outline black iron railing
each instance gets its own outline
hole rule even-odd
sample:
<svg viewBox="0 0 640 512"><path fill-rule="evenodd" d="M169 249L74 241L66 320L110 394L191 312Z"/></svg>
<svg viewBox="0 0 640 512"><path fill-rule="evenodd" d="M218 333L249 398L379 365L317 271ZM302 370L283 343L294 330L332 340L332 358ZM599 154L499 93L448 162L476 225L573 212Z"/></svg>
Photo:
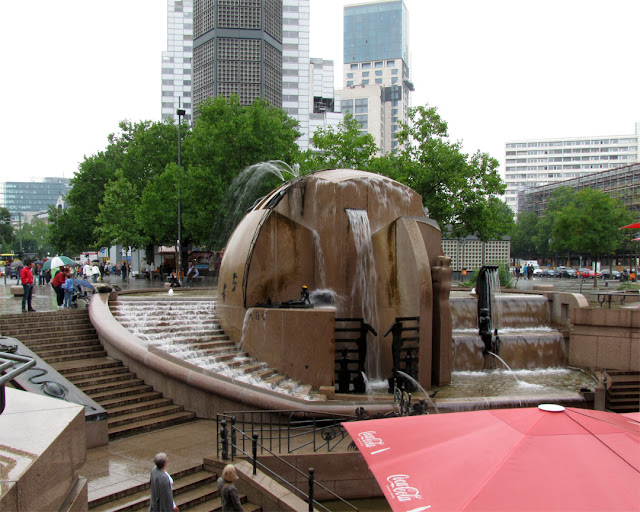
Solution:
<svg viewBox="0 0 640 512"><path fill-rule="evenodd" d="M14 353L4 352L0 352L0 415L4 410L6 405L5 390L5 383L10 381L36 364L35 359L25 356L18 355ZM3 374L3 372L11 368L14 369ZM16 363L24 363L16 367Z"/></svg>

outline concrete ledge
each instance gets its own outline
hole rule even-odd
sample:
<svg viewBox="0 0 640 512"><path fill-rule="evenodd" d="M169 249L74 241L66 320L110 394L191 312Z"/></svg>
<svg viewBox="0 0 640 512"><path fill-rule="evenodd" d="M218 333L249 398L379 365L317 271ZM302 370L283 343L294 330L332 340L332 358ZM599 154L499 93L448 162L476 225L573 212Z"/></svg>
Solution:
<svg viewBox="0 0 640 512"><path fill-rule="evenodd" d="M15 296L23 296L24 292L23 286L21 285L12 285L10 291L11 289L11 294Z"/></svg>

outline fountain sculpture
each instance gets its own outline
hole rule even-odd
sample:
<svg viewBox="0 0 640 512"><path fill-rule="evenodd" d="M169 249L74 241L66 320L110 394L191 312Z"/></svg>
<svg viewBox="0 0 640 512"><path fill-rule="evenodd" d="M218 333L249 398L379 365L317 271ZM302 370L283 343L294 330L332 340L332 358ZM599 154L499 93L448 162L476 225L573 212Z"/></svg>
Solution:
<svg viewBox="0 0 640 512"><path fill-rule="evenodd" d="M416 379L424 388L449 383L451 374L451 319L449 299L451 277L450 260L443 256L440 229L424 212L421 196L407 187L386 177L357 170L336 169L318 172L291 180L257 203L236 228L226 247L218 282L218 313L221 325L232 340L239 342L248 353L291 376L316 387L333 387L336 379L336 360L340 358L342 346L354 345L350 353L355 373L363 370L369 380L384 380L403 368L393 367L392 340L381 335L398 322L409 325L414 335L405 338L395 352L403 352L397 359L405 359L408 350ZM335 298L333 305L295 309L273 307L294 298L303 285L310 290L328 289ZM363 379L356 379L356 387L362 388ZM345 337L344 333L353 333L356 337Z"/></svg>

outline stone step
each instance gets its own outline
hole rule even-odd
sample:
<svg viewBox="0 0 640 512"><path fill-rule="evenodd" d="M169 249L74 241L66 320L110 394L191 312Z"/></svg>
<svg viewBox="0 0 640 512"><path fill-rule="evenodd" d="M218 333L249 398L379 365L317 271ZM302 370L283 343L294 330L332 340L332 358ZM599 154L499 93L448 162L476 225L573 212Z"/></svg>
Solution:
<svg viewBox="0 0 640 512"><path fill-rule="evenodd" d="M222 506L220 497L213 499L189 508L189 512L217 512L222 511ZM262 508L258 505L246 501L246 496L242 495L239 495L242 505L244 512L257 512L262 511Z"/></svg>
<svg viewBox="0 0 640 512"><path fill-rule="evenodd" d="M100 405L108 411L122 406L129 405L135 406L137 404L158 399L163 397L162 393L157 391L152 391L145 393L138 393L134 395L130 395L116 398L104 399L100 399Z"/></svg>
<svg viewBox="0 0 640 512"><path fill-rule="evenodd" d="M82 388L82 391L93 399L99 402L95 395L101 395L104 393L118 393L123 392L129 388L136 388L143 385L144 381L138 378L133 378L123 381L115 382L102 385L98 385L86 386ZM110 399L119 395L107 395Z"/></svg>
<svg viewBox="0 0 640 512"><path fill-rule="evenodd" d="M94 342L85 344L78 348L71 347L69 348L59 348L41 349L39 346L29 347L41 357L47 361L51 358L58 356L73 355L80 353L87 353L104 352L103 346L96 339Z"/></svg>
<svg viewBox="0 0 640 512"><path fill-rule="evenodd" d="M161 397L151 400L146 400L133 403L132 402L112 407L107 407L103 404L101 404L108 412L109 418L113 418L124 415L129 414L137 413L148 410L172 405L173 401L169 398L165 398L161 396Z"/></svg>
<svg viewBox="0 0 640 512"><path fill-rule="evenodd" d="M268 367L264 367L264 368L255 372L252 376L258 379L265 381L270 378L277 375L277 371L275 369Z"/></svg>
<svg viewBox="0 0 640 512"><path fill-rule="evenodd" d="M79 377L75 380L72 381L77 388L84 389L93 386L104 386L108 384L127 381L137 378L135 374L129 371L126 367L124 372L99 376L89 376Z"/></svg>
<svg viewBox="0 0 640 512"><path fill-rule="evenodd" d="M37 354L44 359L47 363L53 366L56 363L79 360L84 359L90 359L100 357L106 357L107 353L103 350L99 351L77 352L71 354L54 356L45 355ZM33 351L37 353L36 349Z"/></svg>
<svg viewBox="0 0 640 512"><path fill-rule="evenodd" d="M276 373L276 374L264 380L264 382L273 386L280 386L286 379L287 378L283 375Z"/></svg>
<svg viewBox="0 0 640 512"><path fill-rule="evenodd" d="M84 389L83 391L95 401L102 405L102 400L115 400L121 398L125 398L138 397L144 394L150 393L154 391L152 386L138 383L131 383L133 385L110 389L98 388L91 390Z"/></svg>
<svg viewBox="0 0 640 512"><path fill-rule="evenodd" d="M121 414L113 416L109 413L108 422L108 427L115 427L126 425L136 422L142 419L146 420L153 419L183 412L185 407L178 405L176 405L170 400L168 404L146 410L125 412L121 411Z"/></svg>
<svg viewBox="0 0 640 512"><path fill-rule="evenodd" d="M92 344L99 343L98 339L94 336L93 338L82 340L60 341L48 343L41 343L33 344L34 348L38 350L45 350L68 349L76 349Z"/></svg>
<svg viewBox="0 0 640 512"><path fill-rule="evenodd" d="M109 368L124 367L121 361L113 359L109 357L102 357L100 358L85 359L77 361L70 361L58 363L56 365L52 365L57 371L63 375L71 374L77 372L97 370L105 368Z"/></svg>
<svg viewBox="0 0 640 512"><path fill-rule="evenodd" d="M192 412L185 411L169 415L158 418L142 420L129 424L108 428L109 438L111 439L123 437L134 434L148 431L192 421L197 416Z"/></svg>
<svg viewBox="0 0 640 512"><path fill-rule="evenodd" d="M53 343L63 343L69 341L97 340L97 336L96 333L65 333L67 334L41 336L37 335L28 335L24 336L20 335L14 336L26 345L31 345L36 346L40 344Z"/></svg>
<svg viewBox="0 0 640 512"><path fill-rule="evenodd" d="M61 320L65 321L83 317L88 319L88 310L60 310L45 312L38 312L27 315L24 315L20 313L10 314L3 314L0 319L0 327L7 325L21 324L27 324L32 325L34 321L43 322L54 322L58 325Z"/></svg>
<svg viewBox="0 0 640 512"><path fill-rule="evenodd" d="M81 382L87 379L92 379L110 376L122 375L125 374L130 373L128 369L122 365L118 366L90 370L86 369L82 369L74 372L70 372L63 374L66 379L74 383Z"/></svg>
<svg viewBox="0 0 640 512"><path fill-rule="evenodd" d="M114 493L96 498L88 503L88 508L91 510L103 511L104 510L112 510L111 505L107 508L100 508L104 505L109 503L114 504L123 498L129 498L140 492L145 492L149 494L150 482L146 482L141 484L133 485L127 489L123 489ZM179 485L179 481L183 478L196 474L203 471L203 465L201 464L171 474L174 481L174 486ZM207 474L212 474L217 478L217 474L206 471Z"/></svg>
<svg viewBox="0 0 640 512"><path fill-rule="evenodd" d="M54 322L39 323L35 322L22 326L14 325L4 326L0 326L0 330L6 335L11 334L11 335L18 334L24 335L45 333L47 334L69 332L74 332L78 330L90 330L94 332L96 331L87 319L77 319L79 320L69 321L63 325L58 325Z"/></svg>

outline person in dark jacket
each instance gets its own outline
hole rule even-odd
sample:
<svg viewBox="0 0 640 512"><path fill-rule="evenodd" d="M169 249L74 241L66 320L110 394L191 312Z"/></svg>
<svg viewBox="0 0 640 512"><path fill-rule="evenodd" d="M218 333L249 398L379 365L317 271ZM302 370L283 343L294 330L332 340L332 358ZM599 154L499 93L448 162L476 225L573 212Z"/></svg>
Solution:
<svg viewBox="0 0 640 512"><path fill-rule="evenodd" d="M155 467L152 469L150 479L150 488L151 494L150 501L149 512L178 512L178 508L173 500L173 496L172 487L173 481L171 477L165 470L167 463L167 455L164 453L158 453L154 458Z"/></svg>
<svg viewBox="0 0 640 512"><path fill-rule="evenodd" d="M234 483L238 478L235 467L229 463L222 471L222 475L217 482L219 494L222 502L222 512L245 512L240 502L239 495Z"/></svg>

